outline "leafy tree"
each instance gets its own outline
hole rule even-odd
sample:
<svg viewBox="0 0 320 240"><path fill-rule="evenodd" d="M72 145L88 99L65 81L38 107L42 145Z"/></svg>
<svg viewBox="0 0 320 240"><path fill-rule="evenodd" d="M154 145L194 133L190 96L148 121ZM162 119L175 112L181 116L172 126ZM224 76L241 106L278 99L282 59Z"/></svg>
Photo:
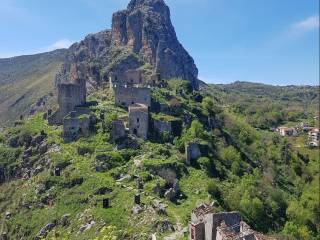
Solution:
<svg viewBox="0 0 320 240"><path fill-rule="evenodd" d="M233 146L229 146L221 150L221 156L223 160L224 163L229 167L231 167L232 163L236 162L238 165L241 160L240 154Z"/></svg>
<svg viewBox="0 0 320 240"><path fill-rule="evenodd" d="M204 135L204 130L203 126L198 120L194 120L191 125L191 126L188 131L188 134L193 138L203 138L205 134Z"/></svg>
<svg viewBox="0 0 320 240"><path fill-rule="evenodd" d="M220 189L218 185L215 181L210 181L207 188L209 194L218 201L220 202L222 198L222 194Z"/></svg>
<svg viewBox="0 0 320 240"><path fill-rule="evenodd" d="M292 222L287 222L283 230L283 233L286 235L295 239L302 240L308 240L312 239L311 234L305 226L302 226L300 227Z"/></svg>

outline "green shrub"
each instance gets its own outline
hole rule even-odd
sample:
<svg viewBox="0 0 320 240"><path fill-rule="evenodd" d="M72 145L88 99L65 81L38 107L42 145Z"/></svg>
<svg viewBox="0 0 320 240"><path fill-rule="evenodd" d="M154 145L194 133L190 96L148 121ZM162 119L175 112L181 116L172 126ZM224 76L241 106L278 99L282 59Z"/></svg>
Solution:
<svg viewBox="0 0 320 240"><path fill-rule="evenodd" d="M220 189L218 185L215 181L210 181L207 187L207 190L210 195L215 199L218 201L221 201L222 197L222 194Z"/></svg>

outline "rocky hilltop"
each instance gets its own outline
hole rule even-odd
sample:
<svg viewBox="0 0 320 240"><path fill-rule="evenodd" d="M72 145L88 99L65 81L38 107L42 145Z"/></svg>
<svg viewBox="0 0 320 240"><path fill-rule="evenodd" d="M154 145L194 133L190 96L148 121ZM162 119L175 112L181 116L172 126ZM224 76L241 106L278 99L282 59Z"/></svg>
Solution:
<svg viewBox="0 0 320 240"><path fill-rule="evenodd" d="M94 34L90 34L82 41L71 46L63 68L57 76L57 82L70 81L70 76L76 64L78 71L87 79L88 86L94 87L108 80L111 72L124 71L131 69L141 68L144 72L146 78L153 79L157 74L157 79L161 79L180 78L190 81L196 89L198 86L198 70L192 58L179 42L170 18L170 10L163 0L131 0L126 10L119 11L113 14L112 21L112 30L107 30Z"/></svg>

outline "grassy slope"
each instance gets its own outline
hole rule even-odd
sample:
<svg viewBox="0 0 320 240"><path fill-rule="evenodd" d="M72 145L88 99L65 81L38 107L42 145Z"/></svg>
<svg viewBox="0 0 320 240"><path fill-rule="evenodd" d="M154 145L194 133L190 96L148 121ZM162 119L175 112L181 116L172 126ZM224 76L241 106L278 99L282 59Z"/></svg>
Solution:
<svg viewBox="0 0 320 240"><path fill-rule="evenodd" d="M104 133L99 122L97 134L70 144L63 144L60 137L61 128L49 127L38 114L20 126L35 135L44 129L48 135L47 142L59 145L61 149L60 153L50 153L48 157L53 167L61 161L70 161L70 165L63 171L61 177L50 177L50 170L46 170L28 180L15 180L0 186L0 214L10 210L13 216L11 220L0 219L0 232L9 232L14 239L23 236L27 239L32 239L44 225L57 219L67 213L71 214L71 224L67 227L58 226L49 235L49 239L103 239L100 232L103 225L115 226L120 239L148 239L151 233L157 232L157 236L161 238L171 233L160 233L155 226L158 221L168 219L173 223L180 223L187 226L191 210L200 202L205 201L218 200L214 198L208 199L207 187L209 182L217 181L223 194L224 202L219 205L217 210L239 210L237 206L240 202L246 204L244 192L252 194L252 198L257 197L261 198L268 197L265 204L277 204L272 199L267 189L274 184L268 181L268 176L269 167L264 166L254 174L250 173L249 166L245 162L241 162L246 172L250 174L239 177L233 174L227 166L229 159L223 157L220 153L230 146L224 140L219 132L213 133L217 150L219 156L212 157L216 169L220 169L221 178L213 178L208 176L205 170L198 167L184 167L183 162L183 157L175 145L165 145L149 142L143 142L140 150L130 155L127 151L113 152L114 145L109 142L110 132ZM186 196L176 203L161 199L168 205L167 212L168 216L158 215L150 207L153 200L160 198L151 191L157 181L161 181L160 177L155 175L152 179L145 180L145 187L142 194L142 201L148 208L142 213L138 215L132 215L133 197L136 192L136 182L132 179L128 179L118 182L112 177L116 174L121 173L145 177L151 174L152 170L160 166L176 166L182 173L180 179L181 192ZM273 133L266 131L258 131L246 124L244 118L235 114L227 109L224 115L224 128L233 134L232 129L239 126L245 127L255 139L253 143L246 145L241 145L242 150L248 152L254 159L254 155L257 151L268 151L253 160L262 164L261 156L269 162L278 156L268 156L279 154L278 147L272 145ZM302 201L302 196L311 197L309 192L316 189L316 178L319 173L316 166L318 161L317 150L310 150L304 146L298 149L303 153L309 154L310 160L309 165L302 165L310 175L315 177L312 184L306 184L298 177L293 178L296 182L288 182L289 187L295 186L294 191L299 190L297 195L278 186L276 190L284 194L288 201L295 199ZM96 172L93 167L95 155L103 149L108 155L117 154L124 156L129 154L131 157L124 161L118 159L118 165L112 169L103 173ZM116 114L121 115L124 111L114 106L112 100L105 90L96 92L89 99L99 101L97 116L100 110L107 110L106 118ZM94 219L96 224L93 228L81 234L78 233L79 227L90 219ZM51 188L43 194L36 194L37 185L50 182ZM78 177L83 177L85 183L69 188L65 184ZM98 188L106 186L112 188L112 193L101 195L93 194ZM103 210L101 202L102 197L110 197L112 208ZM88 147L93 151L85 156L77 155L78 147ZM287 166L280 172L288 176L295 175L292 171L291 166ZM52 208L41 202L48 196L54 200ZM283 226L277 227L271 226L265 231L280 231ZM187 100L186 105L190 106L197 105L193 101ZM141 167L135 165L136 159L141 161ZM24 204L31 205L31 209L23 207ZM246 212L241 209L244 218ZM278 218L273 220L281 222ZM286 176L283 182L288 180ZM304 140L295 139L300 142Z"/></svg>
<svg viewBox="0 0 320 240"><path fill-rule="evenodd" d="M0 126L8 125L12 125L13 121L17 119L21 115L28 114L31 105L35 103L39 98L47 95L54 90L54 78L62 63L66 50L57 50L52 52L34 55L17 57L6 59L0 59Z"/></svg>

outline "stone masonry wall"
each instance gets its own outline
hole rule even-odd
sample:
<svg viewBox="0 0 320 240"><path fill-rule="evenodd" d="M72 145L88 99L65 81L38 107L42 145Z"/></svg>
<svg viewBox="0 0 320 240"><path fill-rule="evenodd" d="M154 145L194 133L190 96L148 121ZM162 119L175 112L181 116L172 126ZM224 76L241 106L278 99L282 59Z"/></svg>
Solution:
<svg viewBox="0 0 320 240"><path fill-rule="evenodd" d="M137 104L129 107L129 131L130 133L135 135L138 137L146 140L148 136L149 124L149 119L148 108L144 105Z"/></svg>
<svg viewBox="0 0 320 240"><path fill-rule="evenodd" d="M229 227L240 224L241 218L239 212L228 212L226 213L219 213L213 214L213 213L205 215L205 220L206 224L205 225L205 240L209 240L216 239L216 233L217 229L223 220L228 227ZM235 231L239 232L240 230L240 226L239 229L235 229Z"/></svg>
<svg viewBox="0 0 320 240"><path fill-rule="evenodd" d="M144 82L144 80L142 72L138 70L129 70L125 72L117 72L112 74L111 76L111 80L114 85L121 86L128 85L143 84Z"/></svg>
<svg viewBox="0 0 320 240"><path fill-rule="evenodd" d="M52 115L48 119L50 125L57 124L59 125L63 123L63 118L71 112L75 107L80 106L86 103L86 85L85 80L78 80L77 82L73 83L62 83L58 85L58 98L59 110Z"/></svg>
<svg viewBox="0 0 320 240"><path fill-rule="evenodd" d="M117 141L117 140L122 138L126 136L126 131L125 126L123 122L124 121L118 120L116 120L112 122L112 138L113 142Z"/></svg>
<svg viewBox="0 0 320 240"><path fill-rule="evenodd" d="M121 106L129 107L130 105L139 104L143 104L150 108L151 104L151 89L149 88L143 88L127 87L117 86L114 88L115 96L115 101L116 105Z"/></svg>

